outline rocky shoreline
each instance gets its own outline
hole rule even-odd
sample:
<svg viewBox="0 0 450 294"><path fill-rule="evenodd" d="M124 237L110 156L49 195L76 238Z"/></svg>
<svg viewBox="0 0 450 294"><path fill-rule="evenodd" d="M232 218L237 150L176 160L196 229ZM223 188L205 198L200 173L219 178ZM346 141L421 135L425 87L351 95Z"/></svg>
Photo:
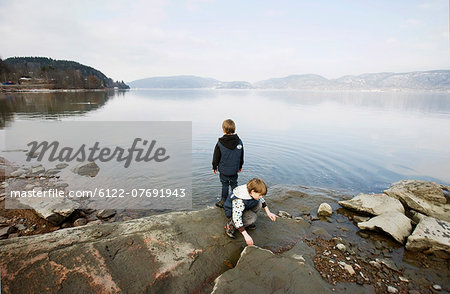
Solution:
<svg viewBox="0 0 450 294"><path fill-rule="evenodd" d="M6 240L0 240L0 268L3 293L55 292L60 293L90 292L103 293L249 293L298 293L300 288L304 293L447 293L450 289L450 261L448 216L449 202L448 186L418 181L401 181L392 185L385 193L377 195L361 194L355 197L335 191L297 186L273 186L266 198L273 212L278 211L279 218L274 224L260 213L256 230L250 232L257 246L246 247L243 238L229 239L223 232L225 217L219 208L207 208L199 211L175 212L134 219L114 211L89 211L75 208L63 218L57 217L43 218L41 213L28 209L4 210L5 194L0 194L0 230L6 230ZM35 178L30 178L33 167L14 174L19 169L3 159L2 186L39 184L29 188L56 186L59 179L45 176L48 171L40 169ZM406 230L397 223L388 220L403 215L411 228ZM381 216L388 217L387 225L377 221ZM317 201L324 203L318 212ZM51 212L62 215L60 210Z"/></svg>

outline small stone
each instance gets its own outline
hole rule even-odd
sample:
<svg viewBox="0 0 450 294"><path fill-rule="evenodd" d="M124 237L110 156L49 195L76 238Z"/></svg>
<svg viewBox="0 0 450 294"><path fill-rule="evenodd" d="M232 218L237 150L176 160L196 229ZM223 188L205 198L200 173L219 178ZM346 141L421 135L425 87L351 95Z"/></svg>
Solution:
<svg viewBox="0 0 450 294"><path fill-rule="evenodd" d="M281 210L278 212L278 216L284 218L292 218L291 214L288 213L288 212Z"/></svg>
<svg viewBox="0 0 450 294"><path fill-rule="evenodd" d="M15 225L15 226L18 232L19 231L23 231L27 229L27 227L23 224L20 223L20 224Z"/></svg>
<svg viewBox="0 0 450 294"><path fill-rule="evenodd" d="M50 175L54 175L60 172L60 170L58 169L49 169L48 171L47 169L47 174Z"/></svg>
<svg viewBox="0 0 450 294"><path fill-rule="evenodd" d="M116 214L116 210L112 209L103 209L105 210L101 210L97 213L97 217L100 219L106 219L111 217L115 215Z"/></svg>
<svg viewBox="0 0 450 294"><path fill-rule="evenodd" d="M87 219L85 218L79 218L73 222L73 226L77 227L78 226L82 226L87 224Z"/></svg>
<svg viewBox="0 0 450 294"><path fill-rule="evenodd" d="M3 182L0 186L0 188L6 188L10 185L6 182Z"/></svg>
<svg viewBox="0 0 450 294"><path fill-rule="evenodd" d="M343 244L340 243L336 245L336 248L341 251L344 252L346 251L346 246Z"/></svg>
<svg viewBox="0 0 450 294"><path fill-rule="evenodd" d="M45 168L41 165L39 165L37 166L32 168L31 171L31 175L37 175L42 173L45 172Z"/></svg>
<svg viewBox="0 0 450 294"><path fill-rule="evenodd" d="M98 173L100 169L100 168L96 163L92 161L93 162L83 162L74 167L71 171L74 173L84 176L86 176L95 177Z"/></svg>
<svg viewBox="0 0 450 294"><path fill-rule="evenodd" d="M409 281L407 278L400 276L399 275L399 279L400 281L408 283Z"/></svg>
<svg viewBox="0 0 450 294"><path fill-rule="evenodd" d="M13 177L18 177L25 173L25 171L21 169L19 169L13 172L11 172L10 176Z"/></svg>
<svg viewBox="0 0 450 294"><path fill-rule="evenodd" d="M58 169L63 169L69 165L66 163L59 163L61 164L57 164L56 167Z"/></svg>
<svg viewBox="0 0 450 294"><path fill-rule="evenodd" d="M435 284L432 286L434 290L439 291L443 290L442 289L442 287L440 285L436 284Z"/></svg>
<svg viewBox="0 0 450 294"><path fill-rule="evenodd" d="M332 214L332 209L330 205L326 203L321 203L318 209L317 215L322 216L331 216Z"/></svg>
<svg viewBox="0 0 450 294"><path fill-rule="evenodd" d="M398 290L394 287L390 286L389 285L387 289L389 293L398 293Z"/></svg>
<svg viewBox="0 0 450 294"><path fill-rule="evenodd" d="M376 261L369 261L369 264L374 267L378 269L381 269L382 265L381 267L381 264Z"/></svg>

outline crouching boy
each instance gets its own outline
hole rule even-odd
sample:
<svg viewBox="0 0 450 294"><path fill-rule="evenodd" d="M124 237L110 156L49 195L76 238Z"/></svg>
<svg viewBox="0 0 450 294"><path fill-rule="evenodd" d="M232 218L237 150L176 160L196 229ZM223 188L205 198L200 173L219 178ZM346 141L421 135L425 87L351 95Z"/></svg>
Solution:
<svg viewBox="0 0 450 294"><path fill-rule="evenodd" d="M254 178L245 185L243 185L236 187L227 199L224 206L225 214L228 219L225 228L226 233L229 237L234 238L236 229L243 235L247 245L254 245L253 240L246 230L247 229L256 229L255 222L257 218L257 212L263 207L267 215L272 221L276 221L276 215L270 212L262 196L267 194L267 187L263 180L258 178Z"/></svg>

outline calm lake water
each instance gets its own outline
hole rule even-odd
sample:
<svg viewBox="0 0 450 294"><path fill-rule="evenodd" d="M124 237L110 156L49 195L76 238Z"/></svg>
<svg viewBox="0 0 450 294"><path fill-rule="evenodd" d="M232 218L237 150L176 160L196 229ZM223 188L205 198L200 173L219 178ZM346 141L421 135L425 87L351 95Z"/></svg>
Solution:
<svg viewBox="0 0 450 294"><path fill-rule="evenodd" d="M239 177L239 183L243 184L253 177L260 177L270 185L292 185L311 186L347 191L351 194L362 192L379 192L389 187L391 183L406 178L436 181L445 184L450 184L450 93L395 93L373 92L320 92L253 90L132 90L127 92L106 93L102 92L28 93L0 94L1 142L4 147L4 133L14 129L17 122L25 120L45 121L192 121L192 183L194 208L213 204L220 193L220 181L211 171L211 162L213 150L218 137L222 135L221 124L224 119L231 118L236 122L238 134L244 142L245 160L243 171ZM68 183L80 186L94 180L73 175L68 171L63 175ZM133 189L142 179L123 173L121 186ZM96 183L107 182L111 172L99 163L101 171L95 179ZM1 152L1 156L20 162L18 154L13 152ZM120 138L120 134L111 129L111 133Z"/></svg>

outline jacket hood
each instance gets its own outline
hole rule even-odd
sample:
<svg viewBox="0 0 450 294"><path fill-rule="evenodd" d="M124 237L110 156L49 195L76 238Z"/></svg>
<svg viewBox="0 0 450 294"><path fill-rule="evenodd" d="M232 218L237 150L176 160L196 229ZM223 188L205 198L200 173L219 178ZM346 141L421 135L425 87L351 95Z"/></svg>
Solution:
<svg viewBox="0 0 450 294"><path fill-rule="evenodd" d="M238 186L234 189L233 190L233 194L238 198L245 200L249 200L253 199L248 192L246 184Z"/></svg>
<svg viewBox="0 0 450 294"><path fill-rule="evenodd" d="M225 135L220 138L219 137L219 142L227 148L232 150L236 148L236 147L239 143L239 139L240 140L237 134L233 134L231 135Z"/></svg>

